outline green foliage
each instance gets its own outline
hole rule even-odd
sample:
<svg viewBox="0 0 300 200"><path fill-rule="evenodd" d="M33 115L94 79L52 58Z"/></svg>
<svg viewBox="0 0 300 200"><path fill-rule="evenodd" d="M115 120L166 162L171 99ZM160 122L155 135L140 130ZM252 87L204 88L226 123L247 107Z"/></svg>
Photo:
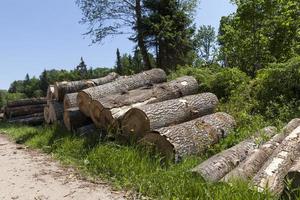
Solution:
<svg viewBox="0 0 300 200"><path fill-rule="evenodd" d="M237 0L233 2L237 5L237 9L236 13L230 15L222 18L219 30L220 55L225 66L237 67L252 77L255 77L257 71L267 66L268 63L273 62L282 62L298 54L299 54L299 48L300 34L299 29L300 25L299 20L299 13L300 5L299 1L291 0L284 1L278 0L273 1L265 0Z"/></svg>
<svg viewBox="0 0 300 200"><path fill-rule="evenodd" d="M0 90L0 109L4 106L5 106L8 101L12 101L22 99L26 97L26 95L22 93L10 93L5 90Z"/></svg>
<svg viewBox="0 0 300 200"><path fill-rule="evenodd" d="M82 79L88 78L87 77L87 66L84 61L82 57L81 56L81 60L79 64L75 69L79 74Z"/></svg>

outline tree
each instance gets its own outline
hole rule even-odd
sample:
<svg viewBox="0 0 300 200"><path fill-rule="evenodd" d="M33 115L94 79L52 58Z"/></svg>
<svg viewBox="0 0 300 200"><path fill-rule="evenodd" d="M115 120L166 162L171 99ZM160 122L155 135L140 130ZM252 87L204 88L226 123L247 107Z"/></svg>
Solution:
<svg viewBox="0 0 300 200"><path fill-rule="evenodd" d="M102 42L107 36L111 36L128 33L128 27L135 31L134 32L132 37L136 40L141 52L143 59L143 63L146 69L150 69L152 68L147 48L145 44L144 35L142 29L143 7L141 0L113 0L115 1L107 0L76 0L77 4L82 11L83 15L81 22L89 25L89 29L86 34L95 37L92 41L93 43Z"/></svg>
<svg viewBox="0 0 300 200"><path fill-rule="evenodd" d="M40 83L40 88L43 92L43 95L46 96L48 87L49 87L48 73L45 69L40 76L40 81L39 85Z"/></svg>
<svg viewBox="0 0 300 200"><path fill-rule="evenodd" d="M259 69L264 68L269 62L283 62L295 55L300 53L299 44L300 39L299 26L299 17L300 3L299 1L291 0L284 1L278 0L271 1L267 0L236 0L231 1L237 5L237 12L221 19L219 34L219 43L221 47L221 57L226 66L238 67L249 75L254 77Z"/></svg>
<svg viewBox="0 0 300 200"><path fill-rule="evenodd" d="M195 46L200 55L199 54L200 59L204 61L206 65L207 64L210 64L214 62L216 57L217 50L216 43L216 36L214 28L210 25L209 26L203 25L201 26L200 26L194 38Z"/></svg>
<svg viewBox="0 0 300 200"><path fill-rule="evenodd" d="M123 69L122 65L120 52L118 48L116 54L117 57L116 66L116 71L118 74L122 74Z"/></svg>
<svg viewBox="0 0 300 200"><path fill-rule="evenodd" d="M156 56L156 61L157 67L163 68L167 71L175 69L177 65L184 65L190 63L189 54L193 51L192 36L194 32L194 27L192 23L194 10L196 6L196 1L190 1L162 0L158 1L144 0L144 5L147 15L144 16L143 21L143 29L147 44L152 49Z"/></svg>
<svg viewBox="0 0 300 200"><path fill-rule="evenodd" d="M76 72L77 70L82 78L86 78L87 74L87 67L82 57L81 56L81 60L79 64L76 68Z"/></svg>

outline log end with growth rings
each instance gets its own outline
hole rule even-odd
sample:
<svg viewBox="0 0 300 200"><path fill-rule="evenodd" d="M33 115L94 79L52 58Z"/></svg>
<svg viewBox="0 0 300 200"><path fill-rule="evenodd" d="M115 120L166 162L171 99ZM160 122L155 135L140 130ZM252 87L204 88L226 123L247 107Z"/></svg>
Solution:
<svg viewBox="0 0 300 200"><path fill-rule="evenodd" d="M114 122L114 119L110 111L110 109L104 108L100 102L95 100L93 100L90 106L90 116L92 119L94 123L97 128L107 128L111 126Z"/></svg>

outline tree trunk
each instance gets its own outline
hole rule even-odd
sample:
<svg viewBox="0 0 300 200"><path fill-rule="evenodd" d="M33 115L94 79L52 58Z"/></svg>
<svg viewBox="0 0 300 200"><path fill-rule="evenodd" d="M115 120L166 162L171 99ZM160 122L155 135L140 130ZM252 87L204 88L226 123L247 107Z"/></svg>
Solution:
<svg viewBox="0 0 300 200"><path fill-rule="evenodd" d="M247 180L251 180L255 175L261 168L267 160L281 143L289 133L291 133L293 129L300 125L300 120L294 119L296 120L292 120L289 124L284 127L280 134L275 135L272 139L267 142L258 149L256 150L248 157L236 168L227 174L222 180L227 182L232 180L239 179Z"/></svg>
<svg viewBox="0 0 300 200"><path fill-rule="evenodd" d="M292 165L295 159L300 156L300 145L299 147L300 139L300 126L299 126L286 137L279 146L274 152L268 160L254 177L253 180L254 185L257 186L258 190L261 191L267 188L272 193L277 195L281 193L284 187L284 178L288 172Z"/></svg>
<svg viewBox="0 0 300 200"><path fill-rule="evenodd" d="M55 83L54 88L54 94L57 101L61 102L64 100L64 96L69 93L74 93L87 88L104 84L113 81L117 78L118 78L118 74L117 74L113 72L108 75L104 77L98 79L84 80L68 82L64 81L65 82L59 82Z"/></svg>
<svg viewBox="0 0 300 200"><path fill-rule="evenodd" d="M70 131L74 132L79 128L83 126L88 125L92 123L91 119L87 117L80 111L78 107L74 107L72 108L66 109L64 112L64 123L67 129Z"/></svg>
<svg viewBox="0 0 300 200"><path fill-rule="evenodd" d="M90 125L83 126L77 129L76 132L77 135L83 137L81 136L86 136L91 134L97 131L97 130L94 124L88 124Z"/></svg>
<svg viewBox="0 0 300 200"><path fill-rule="evenodd" d="M210 146L215 144L219 142L221 138L226 137L236 124L234 119L229 115L225 113L217 113L205 116L191 121L176 125L168 127L161 128L156 130L142 138L138 143L146 148L150 147L155 148L155 152L158 153L167 159L172 160L179 161L182 157L190 155L200 155L204 153Z"/></svg>
<svg viewBox="0 0 300 200"><path fill-rule="evenodd" d="M49 111L50 115L51 123L55 123L60 122L63 120L63 113L64 111L63 104L57 101L53 101L49 103Z"/></svg>
<svg viewBox="0 0 300 200"><path fill-rule="evenodd" d="M126 136L130 137L134 140L142 138L146 132L160 128L180 123L194 119L198 117L213 113L218 103L218 98L214 94L210 93L204 93L200 94L183 97L182 98L169 100L152 104L145 105L130 109L121 119L121 126L122 134Z"/></svg>
<svg viewBox="0 0 300 200"><path fill-rule="evenodd" d="M153 86L141 88L134 90L128 91L127 93L121 94L110 95L103 98L97 100L93 100L90 107L90 111L91 117L96 127L101 128L106 128L118 123L115 123L119 117L123 116L129 109L139 106L152 103L159 102L197 93L198 89L198 84L195 78L189 76L185 76L169 82L165 83L158 84Z"/></svg>
<svg viewBox="0 0 300 200"><path fill-rule="evenodd" d="M138 45L139 47L142 55L145 68L145 70L149 70L152 69L150 58L147 50L144 38L144 35L142 27L142 13L141 4L141 0L137 0L135 1L136 3L135 7L136 23L137 39Z"/></svg>
<svg viewBox="0 0 300 200"><path fill-rule="evenodd" d="M54 85L49 85L48 89L47 90L47 94L46 99L52 101L50 100L54 100L55 99L54 94Z"/></svg>
<svg viewBox="0 0 300 200"><path fill-rule="evenodd" d="M143 86L150 85L157 83L165 82L167 79L166 73L160 69L151 69L153 70L146 71L141 73L126 77L122 77L113 82L102 85L95 87L89 88L79 92L77 97L77 101L79 108L86 116L90 116L90 105L93 100L97 100L102 98L105 96L113 94L122 93L126 92L130 90L136 89Z"/></svg>
<svg viewBox="0 0 300 200"><path fill-rule="evenodd" d="M276 127L267 127L260 131L260 133L257 133L254 138L248 139L220 153L213 156L207 160L203 162L192 170L193 173L198 174L206 180L212 182L216 182L220 180L228 173L238 165L241 161L245 160L248 155L258 146L257 141L261 141L266 134L272 136L276 133Z"/></svg>
<svg viewBox="0 0 300 200"><path fill-rule="evenodd" d="M21 118L14 120L10 120L7 122L12 123L19 123L29 125L39 125L43 124L44 120L44 118L43 113L40 113L40 115L32 117L27 117Z"/></svg>
<svg viewBox="0 0 300 200"><path fill-rule="evenodd" d="M66 110L70 108L77 107L78 107L77 101L77 97L78 93L69 93L71 94L66 94L64 98L64 109Z"/></svg>
<svg viewBox="0 0 300 200"><path fill-rule="evenodd" d="M41 104L45 104L47 103L47 99L43 98L34 98L30 99L25 99L14 101L8 102L7 105L8 108L17 107L23 106L36 105Z"/></svg>
<svg viewBox="0 0 300 200"><path fill-rule="evenodd" d="M36 113L40 113L43 112L45 104L37 104L35 105L28 105L16 107L8 107L6 108L6 112L5 114L7 119L9 119L13 117L24 116L24 115L28 115Z"/></svg>

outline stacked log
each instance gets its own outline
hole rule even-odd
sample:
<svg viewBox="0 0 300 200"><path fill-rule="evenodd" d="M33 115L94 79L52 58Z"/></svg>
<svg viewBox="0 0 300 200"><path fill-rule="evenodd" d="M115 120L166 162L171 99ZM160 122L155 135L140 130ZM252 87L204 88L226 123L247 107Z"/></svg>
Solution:
<svg viewBox="0 0 300 200"><path fill-rule="evenodd" d="M271 137L276 134L276 127L266 127L258 133L256 133L254 137L250 139L245 140L234 146L214 156L203 162L199 165L190 171L198 175L199 175L207 181L214 182L220 181L224 176L236 167L237 167L239 163L246 159L248 155L250 155L259 146L258 141L263 141L263 139L266 135Z"/></svg>
<svg viewBox="0 0 300 200"><path fill-rule="evenodd" d="M33 98L31 99L25 99L9 102L8 101L7 105L4 110L4 118L10 123L21 123L31 125L39 125L43 123L44 122L43 113L44 107L48 101L44 98Z"/></svg>
<svg viewBox="0 0 300 200"><path fill-rule="evenodd" d="M238 179L247 180L251 180L260 169L275 150L281 143L289 133L299 125L300 125L300 119L294 119L284 127L282 131L267 142L258 149L257 149L248 157L241 163L240 162L239 166L227 174L222 180L227 182L233 180Z"/></svg>
<svg viewBox="0 0 300 200"><path fill-rule="evenodd" d="M77 97L78 93L69 93L71 94L66 94L64 98L64 109L66 110L70 108L78 107L77 101Z"/></svg>
<svg viewBox="0 0 300 200"><path fill-rule="evenodd" d="M200 94L187 96L181 98L169 100L157 103L145 105L130 109L121 119L121 128L123 136L129 137L134 140L142 138L147 132L163 127L165 127L184 122L192 120L199 117L213 113L218 103L218 98L214 94L210 93L204 93Z"/></svg>
<svg viewBox="0 0 300 200"><path fill-rule="evenodd" d="M118 78L119 75L113 72L102 78L88 80L84 80L68 82L67 81L55 83L54 88L54 93L55 99L61 102L64 100L64 96L69 93L73 93L87 88L96 86L111 82Z"/></svg>
<svg viewBox="0 0 300 200"><path fill-rule="evenodd" d="M64 110L63 104L57 101L53 100L54 101L48 101L48 103L45 107L44 110L44 114L45 122L48 124L59 123L63 120L63 116Z"/></svg>
<svg viewBox="0 0 300 200"><path fill-rule="evenodd" d="M195 78L190 76L185 76L166 83L157 84L152 86L144 87L134 90L129 91L125 93L121 93L107 96L96 100L93 100L90 107L90 111L91 117L95 125L99 128L108 128L114 124L116 124L117 120L123 116L129 109L139 106L163 101L177 98L182 97L188 95L196 94L198 90L198 84ZM69 98L66 94L65 101L72 102L73 95ZM71 103L64 103L67 104L73 104Z"/></svg>
<svg viewBox="0 0 300 200"><path fill-rule="evenodd" d="M75 132L80 128L84 126L89 125L92 123L91 119L83 114L79 109L78 107L73 107L75 108L70 108L65 110L64 113L64 123L66 127L69 131ZM80 132L85 132L86 129L82 128L84 130L80 130Z"/></svg>
<svg viewBox="0 0 300 200"><path fill-rule="evenodd" d="M90 124L77 128L76 133L78 136L86 136L96 132L97 130L94 124Z"/></svg>
<svg viewBox="0 0 300 200"><path fill-rule="evenodd" d="M153 70L146 71L141 73L126 77L122 77L110 83L109 83L95 87L93 87L83 90L78 93L77 100L78 106L83 113L87 116L90 116L90 105L93 100L98 100L108 95L120 93L124 93L130 90L136 89L147 85L151 85L157 83L165 82L167 79L166 74L163 70L159 69L151 69Z"/></svg>
<svg viewBox="0 0 300 200"><path fill-rule="evenodd" d="M141 145L146 148L151 147L155 149L155 151L164 157L169 160L180 160L182 157L190 155L200 155L204 153L210 146L215 144L219 142L221 138L226 137L236 124L232 116L225 113L215 113L187 122L168 127L161 128L147 134L139 141L139 145Z"/></svg>
<svg viewBox="0 0 300 200"><path fill-rule="evenodd" d="M300 139L300 126L299 126L289 134L282 142L263 166L255 176L254 175L253 182L260 192L261 191L267 188L271 192L277 195L283 191L284 185L284 178L292 166L294 161L300 156L300 145L299 147Z"/></svg>
<svg viewBox="0 0 300 200"><path fill-rule="evenodd" d="M46 99L49 100L54 100L55 99L54 90L54 85L49 85L48 90L47 88L47 92Z"/></svg>

